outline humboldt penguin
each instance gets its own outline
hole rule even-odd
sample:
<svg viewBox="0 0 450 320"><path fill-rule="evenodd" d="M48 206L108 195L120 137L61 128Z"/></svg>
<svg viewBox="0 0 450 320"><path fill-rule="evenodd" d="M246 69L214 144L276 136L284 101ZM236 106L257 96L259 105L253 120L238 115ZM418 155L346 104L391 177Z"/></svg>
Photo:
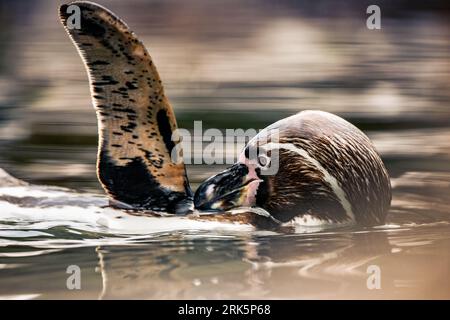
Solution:
<svg viewBox="0 0 450 320"><path fill-rule="evenodd" d="M286 223L297 220L315 219L321 222L342 223L350 222L371 225L383 223L390 204L391 196L389 177L382 161L368 138L357 128L341 118L326 112L314 111L304 111L275 123L263 130L248 143L235 165L205 181L197 190L194 197L189 184L176 131L177 125L173 110L165 94L160 77L147 50L125 23L104 7L90 2L78 1L60 7L61 21L81 55L88 73L92 98L98 121L99 138L97 164L97 175L112 204L124 208L182 214L199 211L216 213L223 219L236 219L223 213L244 208L277 223ZM72 4L80 9L80 29L68 24Z"/></svg>
<svg viewBox="0 0 450 320"><path fill-rule="evenodd" d="M307 223L376 225L383 223L391 202L391 188L388 173L380 157L368 137L356 127L340 117L327 112L307 110L279 121L265 128L248 143L241 154L237 163L226 170L208 179L195 192L194 203L197 209L223 211L238 207L260 207L281 223L293 221Z"/></svg>

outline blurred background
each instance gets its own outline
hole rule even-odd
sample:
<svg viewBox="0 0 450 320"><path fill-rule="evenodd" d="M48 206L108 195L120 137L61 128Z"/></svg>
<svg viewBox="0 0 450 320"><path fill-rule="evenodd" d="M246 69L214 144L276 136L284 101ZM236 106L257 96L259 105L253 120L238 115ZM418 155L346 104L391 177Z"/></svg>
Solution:
<svg viewBox="0 0 450 320"><path fill-rule="evenodd" d="M9 197L2 204L0 227L0 298L219 298L382 298L450 298L450 280L450 12L448 1L396 1L205 0L99 1L126 21L146 45L157 66L181 128L193 129L194 120L203 120L203 129L262 128L275 121L305 109L318 109L333 112L349 120L367 133L381 154L392 178L393 201L386 225L368 229L335 230L318 233L276 234L205 234L197 230L150 235L146 238L129 239L124 233L125 245L108 245L106 230L90 231L71 221L45 222L45 215L34 215L31 222L21 217L21 211L8 213ZM86 72L79 56L59 22L57 10L61 0L0 0L0 167L31 183L63 186L103 194L96 177L97 124L91 102ZM205 178L222 169L222 165L188 165L188 174L194 188ZM83 271L83 291L66 290L66 264L78 264ZM366 283L368 263L383 267L382 290L367 290ZM375 3L381 8L381 30L368 30L366 8Z"/></svg>
<svg viewBox="0 0 450 320"><path fill-rule="evenodd" d="M394 177L408 171L448 169L450 155L449 20L450 13L447 1L376 1L381 8L381 30L366 29L366 8L374 1L220 0L183 0L127 1L98 1L123 18L145 43L158 68L175 111L180 127L191 129L195 120L203 120L203 128L262 128L279 119L305 109L318 109L337 113L367 132L374 141ZM0 0L0 166L18 177L34 183L58 185L99 192L95 171L97 135L95 112L92 107L86 73L77 52L58 21L57 8L62 1L44 0L32 1ZM194 185L222 167L197 165L187 168Z"/></svg>

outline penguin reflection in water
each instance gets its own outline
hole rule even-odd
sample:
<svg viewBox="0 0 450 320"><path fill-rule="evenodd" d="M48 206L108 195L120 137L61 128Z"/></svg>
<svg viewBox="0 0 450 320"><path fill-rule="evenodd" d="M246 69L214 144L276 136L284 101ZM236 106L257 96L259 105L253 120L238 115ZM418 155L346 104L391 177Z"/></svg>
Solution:
<svg viewBox="0 0 450 320"><path fill-rule="evenodd" d="M391 202L391 190L389 176L383 163L367 136L354 126L336 115L319 111L304 111L279 121L264 129L248 143L233 166L203 182L194 194L191 190L182 159L172 159L174 148L180 150L179 140L173 138L177 125L173 110L166 96L157 70L145 47L123 21L102 6L89 2L72 2L81 9L80 29L68 27L68 4L60 7L61 21L77 48L88 72L92 98L98 121L99 141L97 171L99 179L114 206L140 211L184 214L208 212L208 218L245 222L264 226L308 222L329 224L354 223L369 226L383 223ZM225 212L246 212L250 214L233 215Z"/></svg>

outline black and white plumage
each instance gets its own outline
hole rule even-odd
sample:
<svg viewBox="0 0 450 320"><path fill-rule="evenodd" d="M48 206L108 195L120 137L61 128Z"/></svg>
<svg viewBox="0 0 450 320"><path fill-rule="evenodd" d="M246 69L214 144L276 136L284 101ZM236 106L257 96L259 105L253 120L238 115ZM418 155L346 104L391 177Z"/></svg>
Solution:
<svg viewBox="0 0 450 320"><path fill-rule="evenodd" d="M104 189L115 204L129 208L176 213L192 212L193 201L197 210L216 211L221 212L242 207L253 207L256 211L260 209L274 221L289 222L298 219L314 219L330 223L355 222L364 225L382 224L390 206L391 194L389 177L382 161L368 138L357 128L341 118L326 112L314 111L304 111L275 123L265 129L249 142L237 163L225 171L205 181L198 189L193 198L182 159L172 157L174 148L181 154L179 141L173 139L177 125L173 110L166 96L157 70L147 50L125 23L107 9L90 2L78 1L70 4L80 7L81 14L81 29L71 29L67 27L67 4L60 7L60 15L62 23L79 51L88 72L93 103L96 110L99 128L99 144L97 164L98 177ZM222 219L235 219L242 222L254 222L250 219L226 215L216 215ZM271 172L272 164L278 164L278 170Z"/></svg>
<svg viewBox="0 0 450 320"><path fill-rule="evenodd" d="M338 116L323 111L304 111L279 121L267 127L248 143L236 164L222 173L208 179L198 188L194 200L196 207L203 210L226 210L241 206L257 206L266 210L276 219L282 222L287 222L296 219L312 219L331 223L354 222L363 225L374 225L383 223L389 208L391 199L391 190L389 177L386 168L368 137L353 125Z"/></svg>

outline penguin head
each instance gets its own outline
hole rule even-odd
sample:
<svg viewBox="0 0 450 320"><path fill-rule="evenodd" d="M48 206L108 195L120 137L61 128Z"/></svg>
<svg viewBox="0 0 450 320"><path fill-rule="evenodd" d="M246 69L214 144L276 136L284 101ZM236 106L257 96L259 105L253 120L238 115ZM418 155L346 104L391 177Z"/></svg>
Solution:
<svg viewBox="0 0 450 320"><path fill-rule="evenodd" d="M389 177L383 163L367 136L354 126L340 117L325 112L315 111L304 111L274 123L263 130L248 143L240 155L236 164L203 182L195 193L194 200L195 207L200 210L226 211L238 207L262 207L279 221L286 222L296 217L308 216L328 222L355 222L367 225L379 224L383 222L389 207L391 196Z"/></svg>
<svg viewBox="0 0 450 320"><path fill-rule="evenodd" d="M280 221L286 221L298 213L299 208L304 205L304 200L308 198L311 191L310 179L301 177L299 172L309 173L317 171L301 158L300 154L280 148L280 144L291 144L297 136L295 128L296 123L295 118L290 117L279 121L264 129L247 144L239 156L236 163L224 171L208 179L201 184L195 193L194 202L197 209L205 211L225 211L239 207L260 207L269 211L272 215L280 217Z"/></svg>
<svg viewBox="0 0 450 320"><path fill-rule="evenodd" d="M243 206L248 207L257 205L256 196L261 197L261 195L267 193L265 179L262 172L265 168L266 161L270 161L270 157L260 155L255 159L249 158L250 148L247 147L244 152L239 158L239 161L224 171L211 177L202 183L195 193L194 199L196 208L202 210L216 210L221 211Z"/></svg>

